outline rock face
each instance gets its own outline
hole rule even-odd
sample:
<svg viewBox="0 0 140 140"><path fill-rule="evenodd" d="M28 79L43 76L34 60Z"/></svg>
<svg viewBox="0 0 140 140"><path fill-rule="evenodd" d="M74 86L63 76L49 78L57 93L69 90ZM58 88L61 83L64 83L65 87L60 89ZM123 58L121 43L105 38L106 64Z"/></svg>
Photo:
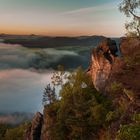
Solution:
<svg viewBox="0 0 140 140"><path fill-rule="evenodd" d="M31 125L28 127L25 133L24 140L40 140L42 125L43 119L43 115L39 112L37 112L33 118Z"/></svg>
<svg viewBox="0 0 140 140"><path fill-rule="evenodd" d="M121 57L117 57L116 53L117 49L115 43L111 43L111 42L115 42L108 39L107 39L101 42L93 51L91 55L91 63L88 72L91 76L94 84L97 89L98 90L105 94L112 101L113 107L114 105L117 109L120 108L124 111L123 112L120 118L110 124L108 131L111 135L111 139L114 140L117 132L118 131L121 124L128 124L133 123L131 119L132 115L140 112L140 39L138 38L122 38L120 42L120 45Z"/></svg>
<svg viewBox="0 0 140 140"><path fill-rule="evenodd" d="M109 78L115 58L117 55L118 49L115 41L108 38L106 39L105 39L96 47L98 48L94 48L91 55L91 60L90 65L88 70L88 74L90 74L92 78L94 84L97 90L98 90L102 91L104 88L106 84L106 82Z"/></svg>

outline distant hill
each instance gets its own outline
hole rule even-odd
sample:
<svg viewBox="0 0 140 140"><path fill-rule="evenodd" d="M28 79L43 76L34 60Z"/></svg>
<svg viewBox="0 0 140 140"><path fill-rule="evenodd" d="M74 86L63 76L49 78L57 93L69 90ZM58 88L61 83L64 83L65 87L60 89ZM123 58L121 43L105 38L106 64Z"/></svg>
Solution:
<svg viewBox="0 0 140 140"><path fill-rule="evenodd" d="M94 46L98 44L98 42L99 42L105 38L104 36L87 36L71 37L52 37L46 36L30 35L13 35L1 34L0 37L2 39L4 39L4 43L17 44L24 45L22 46L33 48L48 48L53 47L53 48L65 46Z"/></svg>
<svg viewBox="0 0 140 140"><path fill-rule="evenodd" d="M9 114L11 113L8 114L7 112L6 114L0 113L0 124L10 124L14 125L19 124L23 122L31 120L34 114L32 113L20 113L17 112L13 113Z"/></svg>

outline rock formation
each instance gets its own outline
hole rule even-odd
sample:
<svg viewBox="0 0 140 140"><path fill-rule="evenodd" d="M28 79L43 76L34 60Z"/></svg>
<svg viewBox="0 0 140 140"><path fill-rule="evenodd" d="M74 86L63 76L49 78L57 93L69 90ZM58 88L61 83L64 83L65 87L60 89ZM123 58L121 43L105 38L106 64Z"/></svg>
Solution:
<svg viewBox="0 0 140 140"><path fill-rule="evenodd" d="M134 114L140 112L140 81L139 83L140 77L140 45L140 39L138 38L121 38L120 42L120 48L121 56L117 57L116 53L117 51L117 47L115 44L115 42L110 40L111 39L106 39L100 43L97 47L97 48L93 49L91 56L91 62L89 67L88 72L91 76L96 89L108 96L111 99L114 106L123 110L123 114L120 119L119 119L115 121L110 124L110 129L108 129L108 132L112 135L111 139L115 139L116 132L117 132L121 124L127 124L132 123L130 117ZM109 88L112 86L114 89Z"/></svg>
<svg viewBox="0 0 140 140"><path fill-rule="evenodd" d="M96 88L97 89L101 91L105 88L106 82L106 81L109 77L110 76L113 64L115 62L115 58L117 55L118 49L115 41L108 38L106 39L104 39L97 47L93 49L91 56L91 60L89 68L87 72L91 75L93 82Z"/></svg>
<svg viewBox="0 0 140 140"><path fill-rule="evenodd" d="M39 112L37 112L34 117L33 116L32 122L28 128L27 129L25 133L24 140L40 140L42 125L43 119L43 115Z"/></svg>

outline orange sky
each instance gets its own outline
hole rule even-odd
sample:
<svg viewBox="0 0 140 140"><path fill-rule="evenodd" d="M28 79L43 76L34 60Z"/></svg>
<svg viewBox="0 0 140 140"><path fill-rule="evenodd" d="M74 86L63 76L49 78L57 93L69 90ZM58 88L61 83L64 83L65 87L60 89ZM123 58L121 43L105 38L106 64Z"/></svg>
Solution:
<svg viewBox="0 0 140 140"><path fill-rule="evenodd" d="M38 34L55 36L56 35L62 36L65 35L69 36L86 35L95 35L116 36L120 36L124 35L125 31L124 25L125 21L125 17L120 13L118 9L118 5L120 0L102 0L97 1L87 0L87 4L83 0L75 2L73 0L67 4L64 0L60 1L60 6L58 2L56 6L56 1L52 0L40 0L40 4L38 0L30 0L30 4L28 0L25 0L24 4L22 0L13 0L12 4L10 0L6 0L1 2L0 9L0 16L1 20L0 27L0 33L19 34Z"/></svg>

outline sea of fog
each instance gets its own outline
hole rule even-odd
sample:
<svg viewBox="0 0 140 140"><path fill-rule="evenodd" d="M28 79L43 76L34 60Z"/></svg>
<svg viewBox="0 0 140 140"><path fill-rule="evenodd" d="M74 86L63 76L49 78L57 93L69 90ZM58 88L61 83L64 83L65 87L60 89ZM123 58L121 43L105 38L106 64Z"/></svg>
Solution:
<svg viewBox="0 0 140 140"><path fill-rule="evenodd" d="M44 88L47 83L49 83L52 73L51 71L47 71L43 73L39 73L28 70L18 69L9 69L5 70L0 70L0 112L31 112L40 111L42 107L41 102L43 91Z"/></svg>
<svg viewBox="0 0 140 140"><path fill-rule="evenodd" d="M42 109L42 96L44 89L45 86L50 82L52 74L57 65L61 64L65 66L67 68L65 69L75 68L80 65L82 64L82 66L86 68L88 65L89 60L90 48L86 47L62 47L58 49L51 48L41 49L31 49L18 45L5 44L1 42L0 45L0 113L5 112L3 113L10 112L32 112L41 111Z"/></svg>

